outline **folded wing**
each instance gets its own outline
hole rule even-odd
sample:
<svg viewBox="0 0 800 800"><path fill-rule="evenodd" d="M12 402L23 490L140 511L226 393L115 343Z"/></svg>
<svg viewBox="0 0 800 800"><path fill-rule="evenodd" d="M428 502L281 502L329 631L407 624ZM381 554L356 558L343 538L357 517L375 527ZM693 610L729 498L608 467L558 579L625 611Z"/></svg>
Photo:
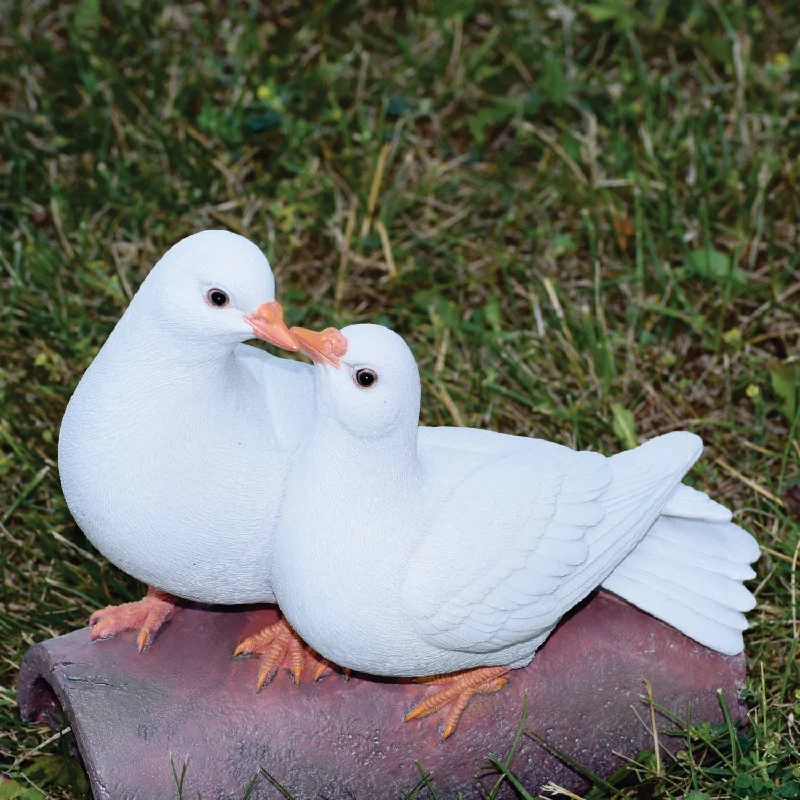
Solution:
<svg viewBox="0 0 800 800"><path fill-rule="evenodd" d="M410 563L403 587L404 607L420 637L441 648L486 654L535 638L555 625L562 615L599 585L638 543L651 525L703 448L699 439L691 434L675 433L654 440L639 448L610 458L595 453L571 451L565 448L539 448L533 439L530 447L483 465L460 483L442 502Z"/></svg>

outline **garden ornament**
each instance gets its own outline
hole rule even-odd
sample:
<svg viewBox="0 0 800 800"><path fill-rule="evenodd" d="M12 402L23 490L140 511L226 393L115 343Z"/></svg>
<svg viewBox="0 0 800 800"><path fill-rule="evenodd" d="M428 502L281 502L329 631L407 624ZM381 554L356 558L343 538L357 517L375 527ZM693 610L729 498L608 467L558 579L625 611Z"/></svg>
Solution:
<svg viewBox="0 0 800 800"><path fill-rule="evenodd" d="M702 440L689 432L672 432L610 458L537 439L515 438L516 448L490 432L480 453L464 447L427 451L418 444L420 380L413 354L400 336L379 325L357 325L320 333L292 327L291 333L315 363L316 421L297 453L286 487L286 498L274 548L273 586L280 608L299 635L322 656L344 667L377 676L426 677L433 690L406 717L406 721L447 708L444 737L450 736L473 694L497 692L508 682L510 670L527 665L566 612L602 586L710 648L726 655L742 651L746 612L756 603L742 582L755 576L749 565L760 556L755 539L731 522L731 512L681 481L702 452ZM459 433L468 441L473 431Z"/></svg>

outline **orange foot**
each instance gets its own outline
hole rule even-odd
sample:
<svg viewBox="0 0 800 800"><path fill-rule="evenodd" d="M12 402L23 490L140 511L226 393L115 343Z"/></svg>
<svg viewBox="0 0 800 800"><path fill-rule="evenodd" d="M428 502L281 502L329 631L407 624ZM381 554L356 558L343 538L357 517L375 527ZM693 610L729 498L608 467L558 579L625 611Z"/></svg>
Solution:
<svg viewBox="0 0 800 800"><path fill-rule="evenodd" d="M140 632L137 638L137 647L140 652L151 645L160 630L174 612L179 599L153 587L149 587L147 595L139 601L109 606L92 614L89 623L92 628L91 633L91 640L99 640L111 638L124 631L139 628Z"/></svg>
<svg viewBox="0 0 800 800"><path fill-rule="evenodd" d="M295 685L300 685L307 660L316 665L313 680L318 681L332 673L332 667L330 663L318 657L303 641L283 618L241 642L234 651L234 656L257 654L262 655L256 689L257 693L273 679L281 665L285 664Z"/></svg>
<svg viewBox="0 0 800 800"><path fill-rule="evenodd" d="M448 675L421 679L421 682L444 686L441 689L423 698L404 718L404 722L427 716L449 705L451 706L445 721L442 739L446 739L455 731L458 721L474 694L485 694L498 692L508 683L508 679L503 676L509 671L508 667L499 666L497 667L485 667L462 671Z"/></svg>

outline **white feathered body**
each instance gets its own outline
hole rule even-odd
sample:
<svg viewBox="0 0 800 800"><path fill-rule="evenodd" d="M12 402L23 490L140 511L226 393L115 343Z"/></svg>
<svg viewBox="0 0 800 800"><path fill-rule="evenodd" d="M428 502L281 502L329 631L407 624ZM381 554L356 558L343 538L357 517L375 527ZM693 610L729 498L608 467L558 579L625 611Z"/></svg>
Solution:
<svg viewBox="0 0 800 800"><path fill-rule="evenodd" d="M193 362L190 351L164 339L163 329L148 314L146 293L139 292L80 382L65 413L59 437L59 468L64 495L75 520L94 545L118 567L142 581L183 598L210 603L270 602L274 599L269 579L273 541L291 457L299 444L313 397L313 381L306 365L280 359L245 344L234 347L216 363L202 357Z"/></svg>
<svg viewBox="0 0 800 800"><path fill-rule="evenodd" d="M205 352L195 365L180 342L164 341L162 328L147 309L147 292L140 290L77 386L63 417L59 438L59 471L64 495L74 519L91 542L118 568L146 583L182 598L207 603L233 604L275 602L271 579L274 540L291 460L313 422L314 378L311 365L278 358L250 345L237 345L219 362L209 361ZM458 428L420 428L422 448L496 452L499 441L514 449L518 438L476 430L466 438Z"/></svg>
<svg viewBox="0 0 800 800"><path fill-rule="evenodd" d="M291 459L313 422L314 377L311 365L272 356L260 349L244 344L221 350L217 359L204 347L193 347L163 322L163 309L154 302L152 286L145 282L76 387L63 418L59 438L59 471L64 495L75 521L94 545L118 568L146 583L182 598L207 603L233 604L275 602L271 579L274 540ZM424 447L461 447L468 451L498 448L481 430L466 439L460 429L423 429L419 437ZM516 437L495 435L515 447Z"/></svg>
<svg viewBox="0 0 800 800"><path fill-rule="evenodd" d="M730 512L680 482L703 449L699 437L686 433L670 434L611 458L542 441L474 431L420 429L420 442L399 440L387 449L357 438L323 415L301 448L291 474L275 551L275 591L283 612L301 636L322 655L343 666L377 675L420 676L480 666L527 664L564 614L602 584L705 644L726 653L740 652L746 623L742 611L753 608L753 597L740 582L754 574L747 565L759 556L754 539L730 522Z"/></svg>

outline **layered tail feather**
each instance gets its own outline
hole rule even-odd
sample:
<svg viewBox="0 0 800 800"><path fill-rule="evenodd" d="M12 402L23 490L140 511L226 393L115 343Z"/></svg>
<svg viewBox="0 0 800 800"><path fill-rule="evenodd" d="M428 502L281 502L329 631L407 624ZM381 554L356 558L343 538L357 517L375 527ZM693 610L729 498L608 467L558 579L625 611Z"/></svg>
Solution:
<svg viewBox="0 0 800 800"><path fill-rule="evenodd" d="M759 548L752 536L730 521L730 512L701 493L681 484L663 509L662 513L645 536L603 583L604 587L706 646L726 654L736 654L743 650L742 631L748 627L744 612L752 610L757 602L742 582L756 576L750 565L759 557Z"/></svg>

